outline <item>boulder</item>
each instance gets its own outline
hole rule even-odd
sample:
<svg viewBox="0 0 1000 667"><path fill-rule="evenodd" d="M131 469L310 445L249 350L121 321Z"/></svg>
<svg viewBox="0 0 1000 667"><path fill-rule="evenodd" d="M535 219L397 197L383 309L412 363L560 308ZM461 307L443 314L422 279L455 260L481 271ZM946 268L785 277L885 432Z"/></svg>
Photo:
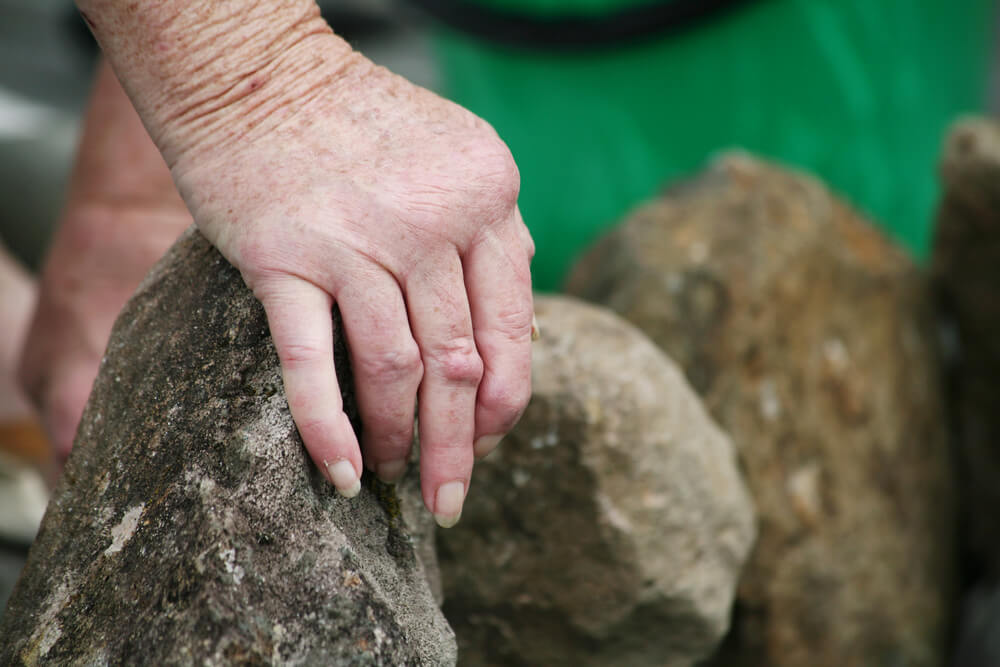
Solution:
<svg viewBox="0 0 1000 667"><path fill-rule="evenodd" d="M941 166L944 195L939 210L933 253L932 270L935 292L939 302L950 365L951 404L963 505L963 542L974 570L994 579L1000 578L1000 459L1000 120L969 118L956 123L945 142Z"/></svg>
<svg viewBox="0 0 1000 667"><path fill-rule="evenodd" d="M577 263L568 282L568 292L607 306L638 326L679 363L711 414L734 438L759 515L759 539L740 583L732 629L712 665L939 665L943 660L955 585L955 495L931 305L926 282L910 259L813 178L737 153L722 155L705 172L647 204L599 242Z"/></svg>
<svg viewBox="0 0 1000 667"><path fill-rule="evenodd" d="M533 351L533 397L520 422L494 453L477 465L460 524L437 535L445 593L445 613L457 632L461 665L639 666L687 665L711 652L726 630L736 582L755 535L752 504L741 477L729 439L707 415L677 367L641 333L610 312L567 298L537 297L535 310L542 334Z"/></svg>
<svg viewBox="0 0 1000 667"><path fill-rule="evenodd" d="M341 498L308 460L289 413L264 312L233 268L193 229L184 235L152 272L119 317L76 438L74 450L52 500L25 569L0 623L0 664L281 664L454 665L455 639L433 597L415 541L429 539L401 509L410 490L385 487L367 478L358 498ZM336 351L343 387L351 386L342 342Z"/></svg>

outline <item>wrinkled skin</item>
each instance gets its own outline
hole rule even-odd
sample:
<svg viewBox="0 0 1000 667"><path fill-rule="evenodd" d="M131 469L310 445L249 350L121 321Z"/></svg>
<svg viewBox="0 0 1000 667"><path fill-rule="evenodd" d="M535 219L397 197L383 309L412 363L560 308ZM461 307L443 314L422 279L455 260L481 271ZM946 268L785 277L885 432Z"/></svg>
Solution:
<svg viewBox="0 0 1000 667"><path fill-rule="evenodd" d="M428 507L435 508L434 490L457 479L467 490L476 440L506 433L514 424L529 397L532 306L529 271L532 243L516 209L517 171L506 148L486 124L465 111L382 70L361 62L349 97L318 91L283 128L245 148L235 146L214 163L192 158L174 169L200 228L236 267L265 307L282 366L290 407L311 455L319 466L346 459L360 471L361 455L343 410L333 368L330 310L335 301L343 314L364 430L367 465L376 470L404 459L411 445L414 403L419 398L423 489ZM233 197L240 192L274 193L278 196ZM336 150L322 145L331 135L339 138Z"/></svg>
<svg viewBox="0 0 1000 667"><path fill-rule="evenodd" d="M114 2L80 2L163 157L197 226L239 271L264 306L281 363L290 408L311 457L345 496L357 493L362 461L388 481L400 476L411 445L415 409L420 423L422 487L425 503L443 526L458 521L476 453L484 456L515 423L529 399L532 308L529 267L534 245L517 209L518 173L509 151L492 129L471 113L373 65L319 24L314 5L300 0L275 1L266 26L291 11L290 28L254 45L255 31L238 47L272 52L258 69L228 85L199 87L189 82L197 76L167 77L173 61L158 50L143 49L140 37L151 30L164 48L203 25L170 27L189 16L172 14L148 28L145 15L119 11ZM331 308L340 308L350 349L364 436L360 446L344 413L333 365ZM224 2L200 6L204 12L224 12L235 4ZM168 83L149 87L153 73ZM225 28L225 18L204 25Z"/></svg>

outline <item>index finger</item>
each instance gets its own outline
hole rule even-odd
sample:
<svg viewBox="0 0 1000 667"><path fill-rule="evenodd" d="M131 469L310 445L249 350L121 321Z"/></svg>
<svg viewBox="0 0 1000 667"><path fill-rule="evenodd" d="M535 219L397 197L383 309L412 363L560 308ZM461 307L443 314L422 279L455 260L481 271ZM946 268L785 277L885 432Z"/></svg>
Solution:
<svg viewBox="0 0 1000 667"><path fill-rule="evenodd" d="M271 279L257 286L256 292L265 309L273 341L281 363L284 386L290 410L306 448L315 463L342 495L353 498L360 491L361 455L356 435L345 412L336 374L333 353L332 297L324 290L306 281L290 276Z"/></svg>

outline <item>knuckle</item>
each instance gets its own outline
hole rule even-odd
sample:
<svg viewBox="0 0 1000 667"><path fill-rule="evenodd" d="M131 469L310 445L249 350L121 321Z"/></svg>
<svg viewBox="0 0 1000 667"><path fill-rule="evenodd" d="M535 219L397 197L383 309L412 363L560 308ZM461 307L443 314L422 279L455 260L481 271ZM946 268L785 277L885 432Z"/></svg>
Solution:
<svg viewBox="0 0 1000 667"><path fill-rule="evenodd" d="M280 288L282 278L288 275L288 253L285 249L289 245L282 233L265 234L263 231L251 230L234 239L232 256L227 258L237 266L248 288L252 290L257 298L262 300L273 290Z"/></svg>
<svg viewBox="0 0 1000 667"><path fill-rule="evenodd" d="M479 205L495 211L490 217L499 220L507 220L516 206L520 190L520 174L511 152L504 142L494 135L474 148L469 154L469 164L475 176L469 181L472 185L471 193L475 195Z"/></svg>
<svg viewBox="0 0 1000 667"><path fill-rule="evenodd" d="M479 394L479 401L482 407L494 414L505 428L511 428L529 404L531 396L531 380L523 381L499 379L485 384L481 387Z"/></svg>
<svg viewBox="0 0 1000 667"><path fill-rule="evenodd" d="M513 209L518 200L520 188L520 174L512 155L506 145L498 139L497 144L489 154L483 166L492 177L490 181L495 199L507 210Z"/></svg>
<svg viewBox="0 0 1000 667"><path fill-rule="evenodd" d="M239 265L245 272L266 272L267 268L274 263L274 243L266 240L259 234L246 233L242 236L237 243L235 255Z"/></svg>
<svg viewBox="0 0 1000 667"><path fill-rule="evenodd" d="M471 335L453 340L448 345L431 352L429 363L446 382L457 384L478 385L483 376L484 366Z"/></svg>

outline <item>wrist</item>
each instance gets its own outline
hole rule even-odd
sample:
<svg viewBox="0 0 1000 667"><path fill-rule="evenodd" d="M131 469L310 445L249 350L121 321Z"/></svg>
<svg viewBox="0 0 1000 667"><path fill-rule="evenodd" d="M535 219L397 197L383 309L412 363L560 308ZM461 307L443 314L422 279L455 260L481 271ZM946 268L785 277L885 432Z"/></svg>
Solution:
<svg viewBox="0 0 1000 667"><path fill-rule="evenodd" d="M206 153L223 144L239 142L265 131L280 117L293 114L296 100L341 75L358 56L328 28L313 0L276 0L248 3L238 0L218 0L209 3L192 0L147 1L131 4L132 10L116 0L77 0L80 7L160 151L171 168L182 155Z"/></svg>

